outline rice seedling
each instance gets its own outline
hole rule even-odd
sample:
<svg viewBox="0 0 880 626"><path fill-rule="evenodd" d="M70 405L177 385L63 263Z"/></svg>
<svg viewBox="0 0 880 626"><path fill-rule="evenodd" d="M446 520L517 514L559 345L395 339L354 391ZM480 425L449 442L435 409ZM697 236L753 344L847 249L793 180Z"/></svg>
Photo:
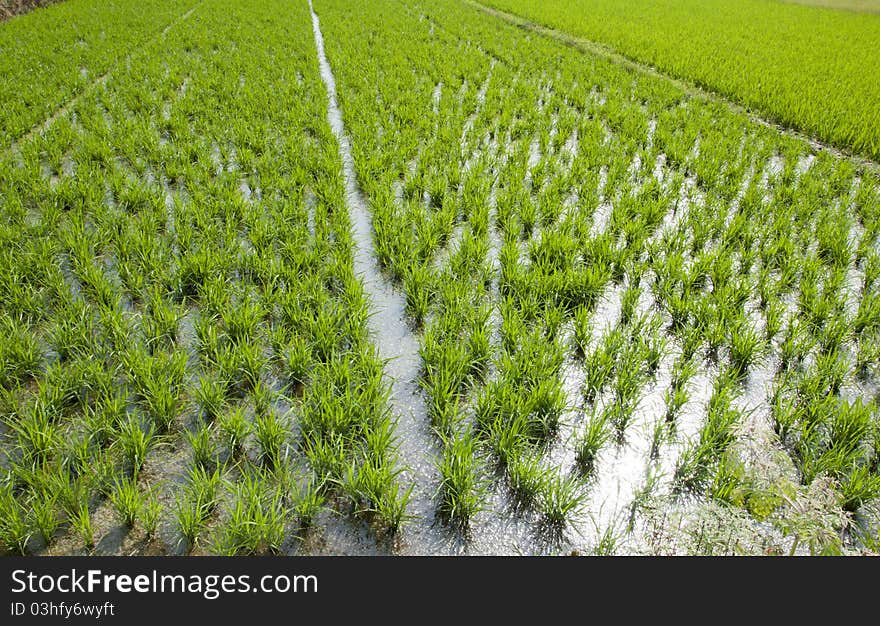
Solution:
<svg viewBox="0 0 880 626"><path fill-rule="evenodd" d="M94 528L92 522L91 513L87 504L82 504L73 514L70 518L70 524L82 541L86 549L90 551L94 550L95 546Z"/></svg>
<svg viewBox="0 0 880 626"><path fill-rule="evenodd" d="M573 318L573 336L572 338L576 354L583 359L587 353L587 349L590 343L592 331L592 317L590 311L585 307L578 307L575 311Z"/></svg>
<svg viewBox="0 0 880 626"><path fill-rule="evenodd" d="M602 479L605 446L638 437L614 463L638 452L650 468L670 466L674 432L703 422L675 468L672 487L739 519L761 517L765 535L797 506L780 503L776 453L759 480L737 459L743 405L765 410L801 481L796 499L827 477L828 505L851 515L852 528L815 544L851 550L860 524L876 522L877 435L873 380L877 372L877 180L872 168L759 124L714 99L696 98L665 77L636 71L449 1L407 0L406 6L322 0L318 8L347 141L340 141L331 127L306 4L271 2L241 6L224 0L199 6L199 19L175 22L175 37L145 37L163 24L126 15L78 20L84 41L62 60L42 44L70 40L34 16L30 53L11 77L0 143L17 142L0 165L5 220L0 233L0 420L5 428L0 459L9 467L0 500L0 542L14 553L51 541L64 519L93 547L106 502L126 527L138 521L152 537L162 522L177 529L185 546L227 554L285 551L288 525L323 525L326 511L368 523L379 542L413 522L406 550L441 550L426 522L406 511L424 486L405 483L407 464L426 465L438 483L436 518L464 534L477 518L491 536L500 512L479 513L510 497L516 516L538 517L564 550L587 551L580 537L562 532L581 510L589 482ZM657 496L656 474L650 473L629 502L621 494L603 504L636 535L654 512L674 535L676 501ZM175 480L164 463L144 464L159 443L191 455L189 472L164 520L159 488ZM77 99L79 67L98 77L117 46L126 51L126 66ZM23 101L72 103L31 136L24 132L52 111L24 111ZM598 553L628 550L614 524L596 532ZM781 367L767 393L749 375L778 357ZM725 542L698 529L686 549L715 550ZM100 42L99 31L121 19L136 26L110 42ZM584 400L590 417L568 437L566 419ZM721 370L706 407L695 383ZM414 423L430 422L437 436L397 424L414 407ZM489 495L488 461L505 489ZM46 99L35 75L65 92ZM394 353L418 344L419 373L408 371L416 355ZM582 398L570 396L572 376L582 376ZM574 457L574 476L560 473L559 460ZM150 5L145 14L173 16Z"/></svg>
<svg viewBox="0 0 880 626"><path fill-rule="evenodd" d="M545 527L555 534L562 534L567 526L578 516L581 507L586 499L586 494L578 479L572 476L554 476L546 481L540 494L538 507Z"/></svg>
<svg viewBox="0 0 880 626"><path fill-rule="evenodd" d="M165 506L159 501L154 490L149 489L144 497L140 511L140 520L147 537L152 539L156 534L159 520Z"/></svg>
<svg viewBox="0 0 880 626"><path fill-rule="evenodd" d="M541 465L539 458L535 455L527 453L522 453L507 462L507 475L512 495L517 505L523 508L536 508L539 503L539 498L546 488L546 484L552 474L549 469Z"/></svg>
<svg viewBox="0 0 880 626"><path fill-rule="evenodd" d="M32 529L27 519L26 511L17 500L13 493L12 486L8 483L2 487L3 491L0 495L0 540L7 550L23 555L26 553L28 544L32 534Z"/></svg>
<svg viewBox="0 0 880 626"><path fill-rule="evenodd" d="M280 489L277 485L268 487L265 475L247 475L232 487L233 493L233 501L230 511L212 537L212 551L225 555L246 554L276 553L280 550L285 534L285 526L289 512Z"/></svg>
<svg viewBox="0 0 880 626"><path fill-rule="evenodd" d="M277 467L282 460L284 452L283 447L288 437L288 430L282 419L272 412L258 413L255 419L253 432L260 447L260 458L263 464L269 468Z"/></svg>
<svg viewBox="0 0 880 626"><path fill-rule="evenodd" d="M476 439L462 435L452 435L444 442L443 457L439 467L441 481L439 489L439 502L437 508L438 515L446 523L464 532L468 530L471 519L484 508L485 487L480 476L480 466L476 457Z"/></svg>
<svg viewBox="0 0 880 626"><path fill-rule="evenodd" d="M147 454L155 444L154 432L151 424L144 428L134 416L119 425L115 445L120 446L122 456L126 464L131 470L136 475L144 464Z"/></svg>
<svg viewBox="0 0 880 626"><path fill-rule="evenodd" d="M35 493L29 503L30 509L30 525L39 535L45 545L49 545L53 540L56 533L61 524L57 509L55 496L50 492L44 491L40 493Z"/></svg>
<svg viewBox="0 0 880 626"><path fill-rule="evenodd" d="M135 522L140 516L144 505L142 501L135 480L123 479L115 482L110 495L110 501L117 516L122 524L128 528L133 527Z"/></svg>
<svg viewBox="0 0 880 626"><path fill-rule="evenodd" d="M413 487L402 489L397 480L400 470L393 469L387 458L368 459L356 466L352 463L346 470L343 485L353 503L358 514L368 516L384 533L395 534L407 518L406 507Z"/></svg>
<svg viewBox="0 0 880 626"><path fill-rule="evenodd" d="M740 379L744 379L752 366L759 363L766 351L766 347L763 337L745 322L741 322L730 329L730 356L733 372Z"/></svg>
<svg viewBox="0 0 880 626"><path fill-rule="evenodd" d="M244 408L239 405L230 409L221 415L218 420L218 426L228 448L233 458L238 458L242 453L245 440L252 430L252 426L247 417Z"/></svg>
<svg viewBox="0 0 880 626"><path fill-rule="evenodd" d="M215 376L204 374L198 375L198 384L195 389L193 394L201 410L203 418L206 422L211 422L217 419L222 412L227 399L227 383Z"/></svg>
<svg viewBox="0 0 880 626"><path fill-rule="evenodd" d="M185 431L185 437L192 450L192 461L195 466L204 468L207 470L213 469L219 462L219 453L213 436L213 427L204 424L194 431Z"/></svg>
<svg viewBox="0 0 880 626"><path fill-rule="evenodd" d="M589 478L593 476L596 470L596 461L601 450L611 437L609 418L606 412L594 411L583 432L575 444L577 469L584 478Z"/></svg>
<svg viewBox="0 0 880 626"><path fill-rule="evenodd" d="M324 509L326 502L326 497L324 492L314 480L309 480L303 485L298 487L294 498L293 511L302 528L310 528L313 524L317 515Z"/></svg>
<svg viewBox="0 0 880 626"><path fill-rule="evenodd" d="M200 466L189 471L189 482L182 490L175 494L174 507L174 516L176 525L187 551L192 550L207 527L207 520L215 509L220 483L220 475L217 469L210 473Z"/></svg>

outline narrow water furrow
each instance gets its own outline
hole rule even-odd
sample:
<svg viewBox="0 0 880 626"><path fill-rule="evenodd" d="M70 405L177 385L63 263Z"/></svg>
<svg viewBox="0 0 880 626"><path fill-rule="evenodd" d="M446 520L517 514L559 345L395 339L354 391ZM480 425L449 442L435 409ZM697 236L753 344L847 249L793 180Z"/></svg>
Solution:
<svg viewBox="0 0 880 626"><path fill-rule="evenodd" d="M414 487L407 512L413 517L403 531L402 551L424 554L430 536L436 534L432 529L434 518L434 491L437 485L436 460L440 453L425 418L427 411L424 396L418 383L421 367L418 339L410 328L405 311L405 298L382 273L374 251L372 221L366 197L358 186L350 141L345 129L337 98L335 78L326 55L319 19L309 1L320 73L328 94L328 120L338 143L343 165L347 201L355 245L354 268L369 297L371 314L368 325L382 359L386 361L385 372L391 382L391 403L397 420L396 434L406 482Z"/></svg>

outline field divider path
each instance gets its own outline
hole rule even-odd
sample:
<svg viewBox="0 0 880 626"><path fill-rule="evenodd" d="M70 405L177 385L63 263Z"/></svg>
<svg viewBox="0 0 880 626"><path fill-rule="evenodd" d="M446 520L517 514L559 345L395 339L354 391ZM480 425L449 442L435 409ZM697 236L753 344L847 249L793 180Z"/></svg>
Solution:
<svg viewBox="0 0 880 626"><path fill-rule="evenodd" d="M440 452L426 420L427 407L419 381L421 370L418 339L407 322L404 297L382 273L374 251L372 221L367 199L358 185L350 143L338 103L335 78L326 55L319 19L309 1L321 78L326 86L328 98L328 121L339 144L346 190L346 196L354 240L354 270L368 294L370 303L369 328L385 366L385 373L391 380L391 402L396 418L397 445L404 465L403 474L413 488L408 510L413 519L405 525L404 538L413 533L424 538L433 526L435 489L439 482L435 465Z"/></svg>
<svg viewBox="0 0 880 626"><path fill-rule="evenodd" d="M808 134L764 117L753 110L729 98L686 79L676 77L662 71L649 64L638 61L623 54L606 44L567 33L529 20L512 13L488 6L476 0L463 0L466 4L493 17L500 19L521 29L562 43L582 51L597 55L636 71L651 76L666 79L682 89L689 95L701 97L728 107L734 112L744 115L752 122L781 132L805 142L814 150L828 152L838 157L848 159L865 168L875 172L880 172L880 163L836 146L824 142Z"/></svg>
<svg viewBox="0 0 880 626"><path fill-rule="evenodd" d="M26 133L14 141L1 152L4 157L10 154L18 154L20 145L29 141L36 135L47 131L52 125L56 121L67 114L87 95L107 82L115 69L129 60L132 56L166 35L175 26L189 18L197 8L203 4L203 0L178 17L172 20L156 35L150 38L113 64L108 70L89 84L69 100L64 103L42 122L34 126Z"/></svg>

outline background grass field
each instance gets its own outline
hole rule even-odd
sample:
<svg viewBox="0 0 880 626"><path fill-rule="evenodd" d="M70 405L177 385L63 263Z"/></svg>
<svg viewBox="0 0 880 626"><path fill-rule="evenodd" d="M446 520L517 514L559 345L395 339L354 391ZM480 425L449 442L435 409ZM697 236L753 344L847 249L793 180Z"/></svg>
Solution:
<svg viewBox="0 0 880 626"><path fill-rule="evenodd" d="M880 150L880 16L762 0L548 0L537 3L526 0L487 0L485 4L514 13L529 20L607 45L626 56L705 87L744 104L770 118L835 145L877 159ZM877 2L864 3L864 7L876 9Z"/></svg>

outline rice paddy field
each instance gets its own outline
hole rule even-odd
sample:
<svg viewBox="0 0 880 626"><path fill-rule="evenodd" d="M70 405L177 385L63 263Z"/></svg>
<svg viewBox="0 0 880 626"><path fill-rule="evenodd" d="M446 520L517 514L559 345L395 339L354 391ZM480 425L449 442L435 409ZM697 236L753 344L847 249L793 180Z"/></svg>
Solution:
<svg viewBox="0 0 880 626"><path fill-rule="evenodd" d="M740 89L743 70L666 38L676 59L696 59L727 84L632 53L623 42L635 37L648 47L671 31L607 21L622 40L591 31L593 5L617 12L635 4L598 0L561 13L561 3L443 0L111 0L69 0L0 23L0 545L5 554L60 555L292 554L297 555L857 555L880 553L880 190L876 74L868 39L842 36L837 49L812 50L828 64L803 60L779 82L769 69L754 93ZM876 15L780 3L712 0L734 16L764 9L802 17L819 10L858 33L875 27ZM673 19L693 3L639 0L647 13ZM809 49L817 32L800 17L778 21ZM777 35L749 33L747 44L776 60ZM727 19L711 32L738 42L744 34ZM688 43L734 53L711 38ZM846 86L830 93L822 80Z"/></svg>

